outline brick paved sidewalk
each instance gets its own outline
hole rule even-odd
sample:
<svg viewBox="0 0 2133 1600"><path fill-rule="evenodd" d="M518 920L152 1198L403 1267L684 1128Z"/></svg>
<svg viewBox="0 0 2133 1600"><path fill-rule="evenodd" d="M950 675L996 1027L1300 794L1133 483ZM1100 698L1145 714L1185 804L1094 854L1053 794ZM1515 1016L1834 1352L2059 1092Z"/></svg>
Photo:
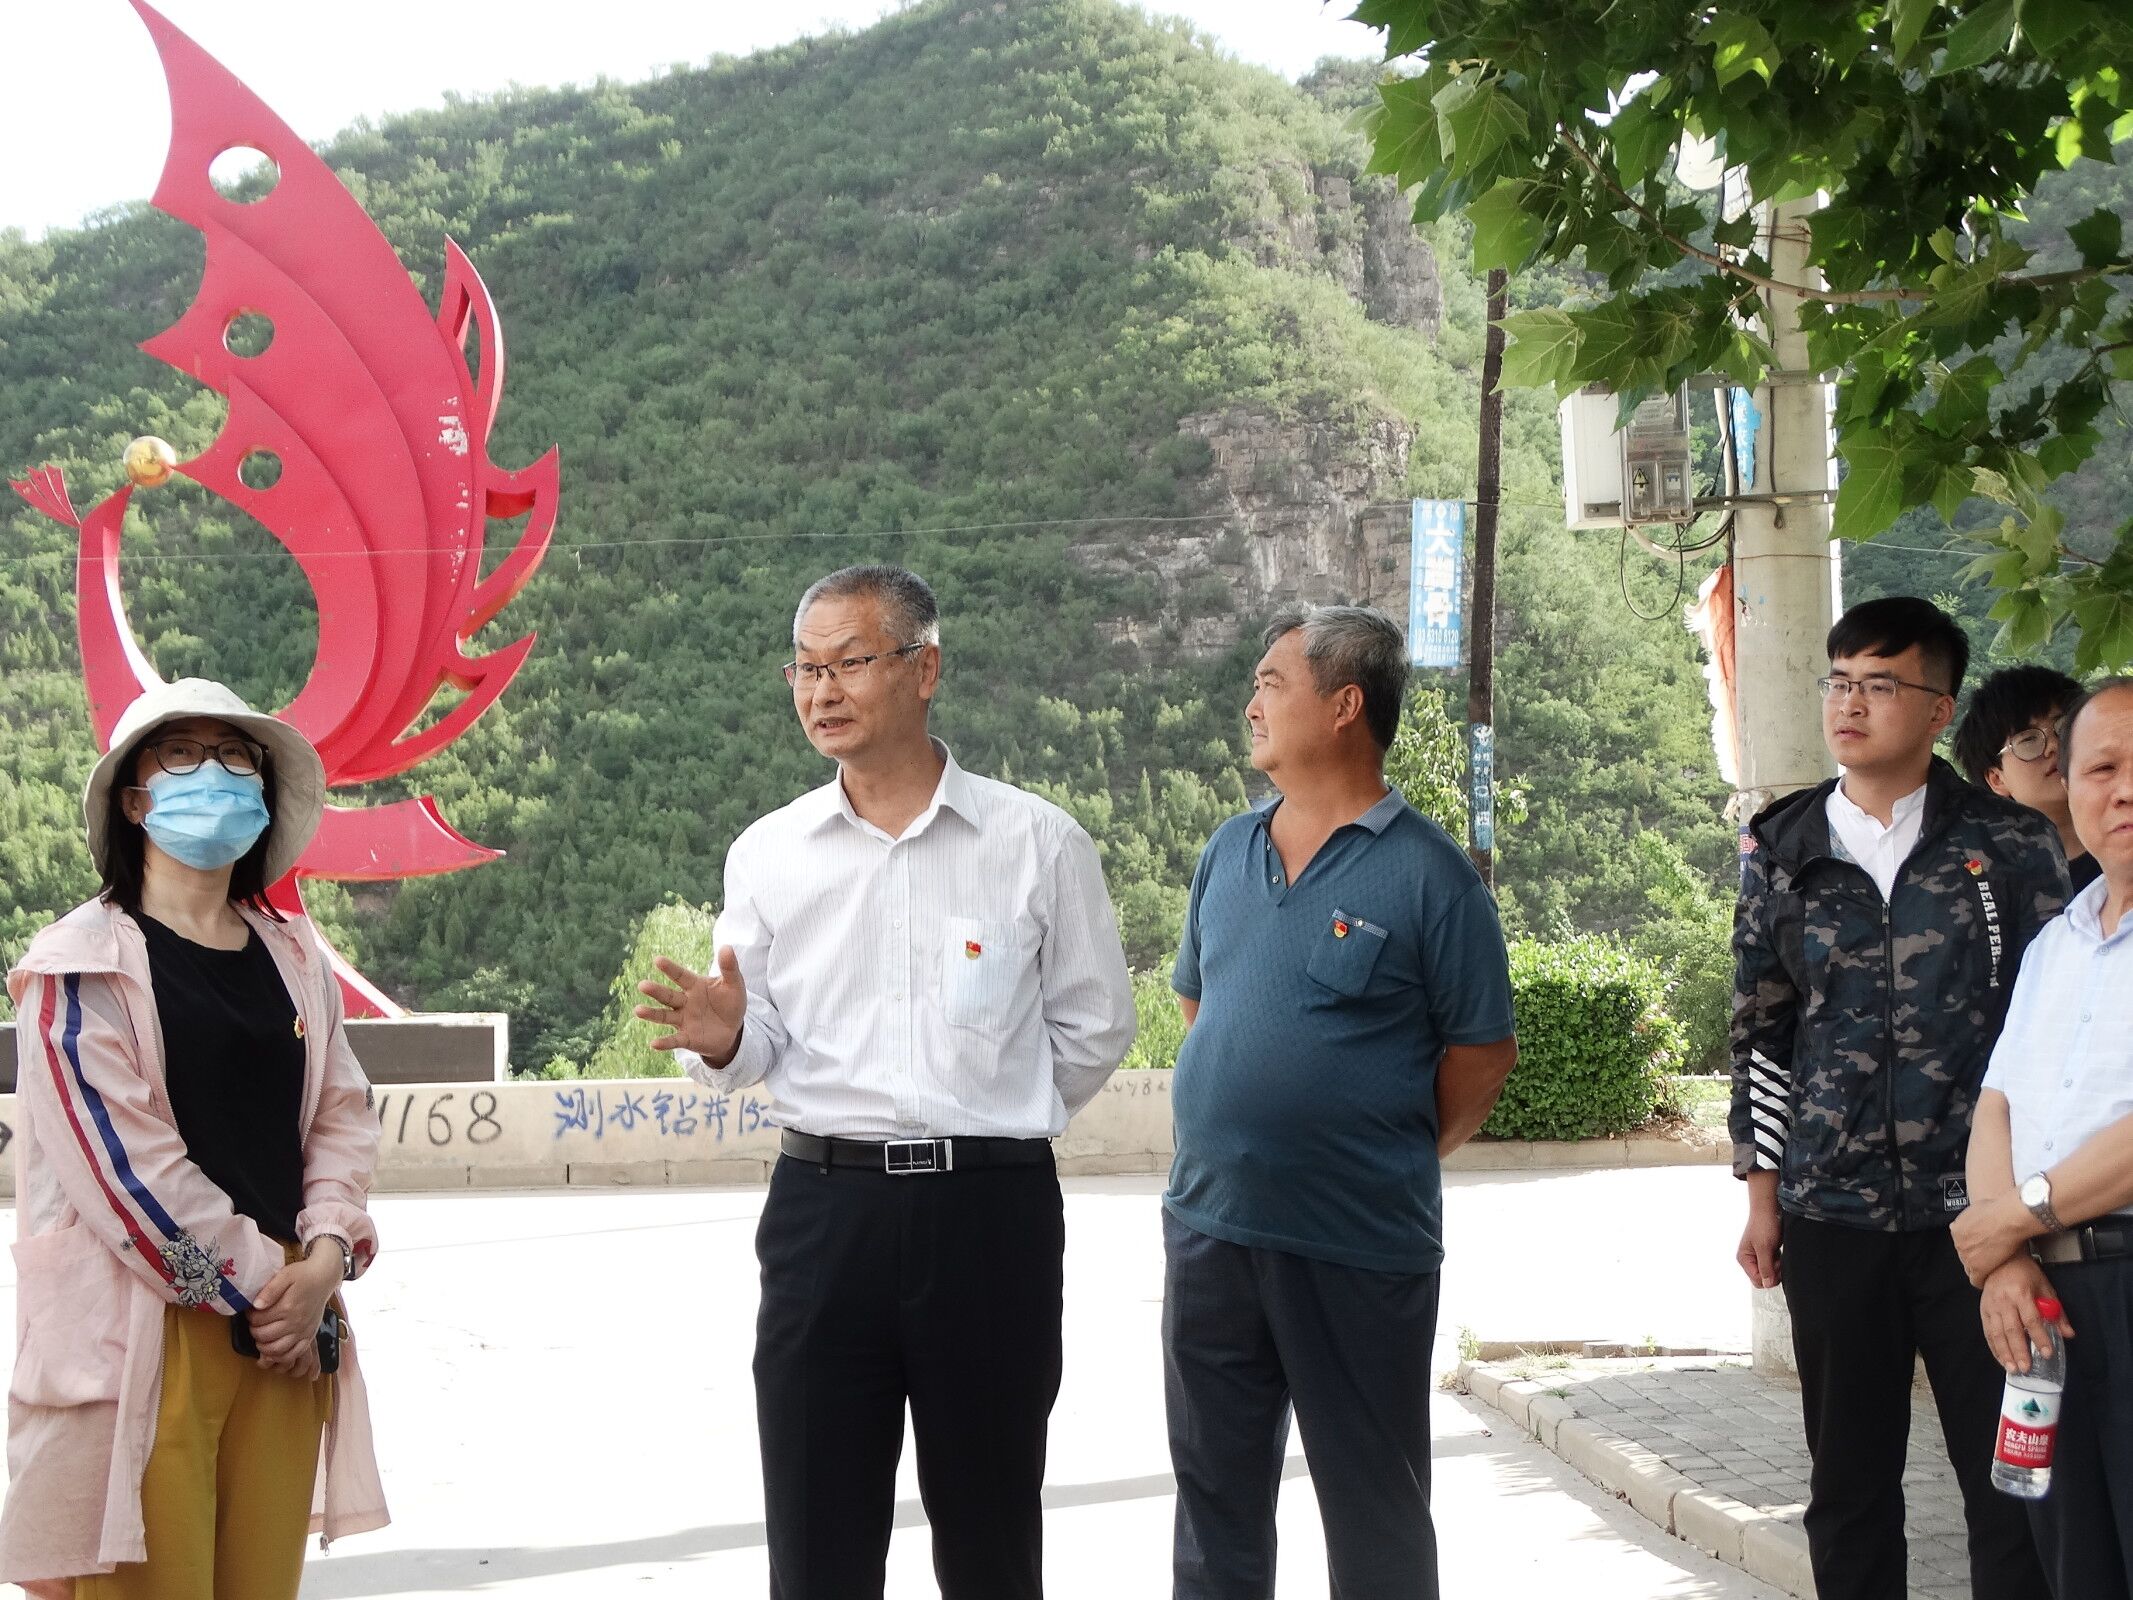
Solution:
<svg viewBox="0 0 2133 1600"><path fill-rule="evenodd" d="M1464 1386L1601 1486L1620 1494L1651 1520L1774 1587L1811 1600L1813 1589L1800 1519L1809 1487L1798 1387L1757 1377L1742 1357L1666 1357L1608 1360L1526 1355L1515 1360L1463 1362L1457 1376ZM1906 1488L1911 1600L1969 1600L1962 1506L1928 1391L1916 1392Z"/></svg>

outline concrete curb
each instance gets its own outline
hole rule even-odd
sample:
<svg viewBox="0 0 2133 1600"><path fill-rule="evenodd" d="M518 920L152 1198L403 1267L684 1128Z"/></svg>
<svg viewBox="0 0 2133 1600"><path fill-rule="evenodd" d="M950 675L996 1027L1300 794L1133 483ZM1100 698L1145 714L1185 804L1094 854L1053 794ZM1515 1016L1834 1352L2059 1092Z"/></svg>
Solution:
<svg viewBox="0 0 2133 1600"><path fill-rule="evenodd" d="M1463 1391L1493 1408L1594 1483L1622 1499L1657 1526L1798 1600L1812 1600L1815 1592L1804 1533L1796 1519L1756 1508L1707 1490L1646 1449L1580 1416L1568 1397L1550 1392L1544 1382L1513 1379L1463 1359L1453 1376Z"/></svg>
<svg viewBox="0 0 2133 1600"><path fill-rule="evenodd" d="M1731 1163L1731 1145L1723 1140L1706 1144L1663 1135L1632 1134L1573 1141L1472 1140L1443 1160L1444 1170L1452 1172L1546 1170L1581 1170Z"/></svg>

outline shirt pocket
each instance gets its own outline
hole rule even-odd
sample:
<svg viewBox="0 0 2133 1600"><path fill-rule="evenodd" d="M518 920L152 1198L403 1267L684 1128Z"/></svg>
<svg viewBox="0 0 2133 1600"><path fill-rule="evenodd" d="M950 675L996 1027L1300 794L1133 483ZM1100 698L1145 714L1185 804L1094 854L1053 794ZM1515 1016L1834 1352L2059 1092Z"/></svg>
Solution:
<svg viewBox="0 0 2133 1600"><path fill-rule="evenodd" d="M1007 1025L1020 974L1019 942L1012 924L960 917L945 918L942 954L941 1001L944 1019L953 1026L999 1031Z"/></svg>
<svg viewBox="0 0 2133 1600"><path fill-rule="evenodd" d="M1311 979L1341 995L1353 997L1364 995L1388 942L1385 929L1336 908L1313 942L1306 970Z"/></svg>
<svg viewBox="0 0 2133 1600"><path fill-rule="evenodd" d="M12 1400L33 1406L68 1407L116 1400L125 1356L124 1334L130 1285L128 1270L85 1225L79 1224L22 1239L12 1246L17 1275L18 1349L8 1392Z"/></svg>

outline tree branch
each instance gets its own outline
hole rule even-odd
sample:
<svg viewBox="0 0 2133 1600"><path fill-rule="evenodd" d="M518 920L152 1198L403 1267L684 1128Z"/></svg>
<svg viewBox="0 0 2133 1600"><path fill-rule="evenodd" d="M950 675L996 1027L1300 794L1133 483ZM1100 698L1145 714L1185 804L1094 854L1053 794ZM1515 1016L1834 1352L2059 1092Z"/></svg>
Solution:
<svg viewBox="0 0 2133 1600"><path fill-rule="evenodd" d="M1658 215L1635 199L1606 169L1599 160L1559 125L1559 140L1622 203L1642 218L1658 235L1684 255L1703 262L1766 291L1830 305L1928 303L1932 294L1914 289L1875 289L1839 291L1782 281L1757 272L1714 251L1703 249L1669 229ZM2047 289L2085 281L2116 271L2133 270L2133 263L2099 270L2086 268L2027 277L2004 275L1995 280L2001 286L2023 286Z"/></svg>

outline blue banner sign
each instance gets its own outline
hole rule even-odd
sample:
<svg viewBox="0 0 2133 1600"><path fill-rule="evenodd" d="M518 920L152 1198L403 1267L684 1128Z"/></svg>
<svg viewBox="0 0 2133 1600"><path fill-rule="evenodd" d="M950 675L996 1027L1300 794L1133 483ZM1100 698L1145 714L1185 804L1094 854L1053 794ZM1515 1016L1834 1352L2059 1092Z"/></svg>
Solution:
<svg viewBox="0 0 2133 1600"><path fill-rule="evenodd" d="M1494 779L1493 728L1488 724L1470 724L1468 730L1469 784L1469 846L1474 850L1488 852L1494 851L1494 810L1496 789Z"/></svg>
<svg viewBox="0 0 2133 1600"><path fill-rule="evenodd" d="M1465 505L1459 500L1414 500L1412 507L1409 639L1411 664L1427 668L1454 668L1463 665L1462 626L1462 554Z"/></svg>

